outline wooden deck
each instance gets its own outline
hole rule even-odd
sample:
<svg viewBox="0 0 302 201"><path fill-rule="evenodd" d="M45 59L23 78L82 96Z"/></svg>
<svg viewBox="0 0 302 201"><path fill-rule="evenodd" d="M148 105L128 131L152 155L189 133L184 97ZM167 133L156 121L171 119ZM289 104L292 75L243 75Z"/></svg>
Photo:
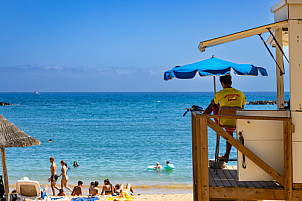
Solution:
<svg viewBox="0 0 302 201"><path fill-rule="evenodd" d="M293 186L292 163L292 144L291 117L273 117L226 115L207 115L196 112L191 112L192 134L192 150L193 172L193 193L194 201L231 200L286 200L290 201L297 200L302 200L302 189L297 189ZM284 170L283 175L278 172L241 143L213 121L212 118L245 119L251 119L267 121L279 121L283 122ZM237 172L236 168L232 166L221 170L216 174L213 169L209 169L208 164L208 127L213 130L248 158L265 172L273 178L277 182L251 181L238 181Z"/></svg>
<svg viewBox="0 0 302 201"><path fill-rule="evenodd" d="M218 169L217 174L216 173L213 168L209 168L209 186L212 187L221 187L234 188L232 187L239 188L251 188L272 189L284 189L281 185L276 182L272 181L238 181L237 171L237 167L235 166L227 166L226 168L222 169Z"/></svg>

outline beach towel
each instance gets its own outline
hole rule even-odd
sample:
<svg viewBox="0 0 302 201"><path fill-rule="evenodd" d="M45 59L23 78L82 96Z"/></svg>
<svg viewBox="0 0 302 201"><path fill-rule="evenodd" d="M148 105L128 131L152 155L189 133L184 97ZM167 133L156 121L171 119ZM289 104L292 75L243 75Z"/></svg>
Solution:
<svg viewBox="0 0 302 201"><path fill-rule="evenodd" d="M70 200L70 197L66 197L68 196L64 197L51 197L51 200L61 201L65 201Z"/></svg>
<svg viewBox="0 0 302 201"><path fill-rule="evenodd" d="M97 197L79 197L77 198L72 198L71 201L92 201L99 200L99 198Z"/></svg>
<svg viewBox="0 0 302 201"><path fill-rule="evenodd" d="M127 190L122 192L117 196L111 196L107 197L107 201L132 201L136 200L132 197L132 193L129 191Z"/></svg>
<svg viewBox="0 0 302 201"><path fill-rule="evenodd" d="M107 196L107 201L133 201L136 200L132 197L128 198L124 198L113 196L109 196L108 198Z"/></svg>

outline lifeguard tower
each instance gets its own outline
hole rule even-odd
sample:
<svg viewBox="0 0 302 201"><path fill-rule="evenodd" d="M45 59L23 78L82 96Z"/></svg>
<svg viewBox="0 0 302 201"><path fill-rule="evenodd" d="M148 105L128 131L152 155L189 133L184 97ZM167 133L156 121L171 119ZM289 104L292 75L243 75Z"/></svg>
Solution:
<svg viewBox="0 0 302 201"><path fill-rule="evenodd" d="M194 201L221 200L302 200L302 93L301 89L302 85L302 0L282 0L271 8L271 12L274 13L274 23L201 42L199 45L199 51L205 51L206 48L244 38L255 35L260 35L266 32L270 32L271 36L266 43L276 48L276 65L278 110L259 110L255 111L249 110L244 110L238 111L236 115L208 115L193 111L191 115L192 129L193 187ZM238 151L238 157L237 166L227 166L227 168L218 170L217 175L213 169L208 168L208 126L235 147ZM237 135L242 135L245 140L244 145L227 133L210 118L228 118L237 120L236 128ZM290 108L285 109L284 104L284 89L283 78L284 74L283 61L284 57L289 63L290 91ZM283 46L289 46L289 59L286 58L283 51Z"/></svg>

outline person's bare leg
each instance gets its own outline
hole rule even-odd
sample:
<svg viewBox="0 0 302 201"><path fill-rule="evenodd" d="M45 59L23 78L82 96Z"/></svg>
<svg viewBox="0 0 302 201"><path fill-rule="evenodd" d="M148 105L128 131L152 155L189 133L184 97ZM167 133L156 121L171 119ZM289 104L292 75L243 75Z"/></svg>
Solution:
<svg viewBox="0 0 302 201"><path fill-rule="evenodd" d="M54 197L55 195L55 189L60 190L56 185L56 182L51 182L51 187L53 194Z"/></svg>
<svg viewBox="0 0 302 201"><path fill-rule="evenodd" d="M61 181L61 188L63 192L64 190L64 184L65 186L64 182L65 184L65 179L62 178Z"/></svg>
<svg viewBox="0 0 302 201"><path fill-rule="evenodd" d="M54 197L55 195L55 188L53 184L51 182L51 187L53 194Z"/></svg>
<svg viewBox="0 0 302 201"><path fill-rule="evenodd" d="M124 189L124 185L122 184L120 184L120 187L121 193Z"/></svg>
<svg viewBox="0 0 302 201"><path fill-rule="evenodd" d="M230 143L226 142L226 151L224 156L218 157L221 159L223 159L227 164L229 157L232 146ZM235 129L226 129L226 130L228 133L229 134L232 136L233 136L233 131L234 133Z"/></svg>
<svg viewBox="0 0 302 201"><path fill-rule="evenodd" d="M134 193L133 189L130 183L129 182L126 186L126 189L130 191L132 193Z"/></svg>
<svg viewBox="0 0 302 201"><path fill-rule="evenodd" d="M72 192L72 190L68 185L67 187L67 182L66 180L64 187L65 185L65 188Z"/></svg>

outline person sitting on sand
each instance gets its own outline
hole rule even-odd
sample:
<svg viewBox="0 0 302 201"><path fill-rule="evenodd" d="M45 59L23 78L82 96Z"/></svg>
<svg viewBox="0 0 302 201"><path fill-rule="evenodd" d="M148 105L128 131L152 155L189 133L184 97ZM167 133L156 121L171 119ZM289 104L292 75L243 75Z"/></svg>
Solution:
<svg viewBox="0 0 302 201"><path fill-rule="evenodd" d="M95 184L95 182L91 182L90 184L89 191L89 195L92 195L94 193L94 189L93 191Z"/></svg>
<svg viewBox="0 0 302 201"><path fill-rule="evenodd" d="M72 192L71 195L74 196L81 196L82 194L82 190L83 182L82 181L78 181L78 185L74 187Z"/></svg>
<svg viewBox="0 0 302 201"><path fill-rule="evenodd" d="M156 169L161 169L163 167L157 162L155 167L153 168Z"/></svg>
<svg viewBox="0 0 302 201"><path fill-rule="evenodd" d="M132 193L133 195L134 191L133 188L129 182L126 186L126 187L125 189L123 184L116 184L114 188L114 193L118 195L122 192L125 191L129 191L131 195Z"/></svg>
<svg viewBox="0 0 302 201"><path fill-rule="evenodd" d="M109 180L110 179L106 179L105 178L104 183L102 190L101 195L112 195L113 193L113 187Z"/></svg>
<svg viewBox="0 0 302 201"><path fill-rule="evenodd" d="M92 182L94 184L90 186L92 187L90 188L89 189L89 195L95 196L99 194L99 190L98 185L99 184L98 181Z"/></svg>
<svg viewBox="0 0 302 201"><path fill-rule="evenodd" d="M66 194L63 189L60 189L58 195L59 196L66 196Z"/></svg>

